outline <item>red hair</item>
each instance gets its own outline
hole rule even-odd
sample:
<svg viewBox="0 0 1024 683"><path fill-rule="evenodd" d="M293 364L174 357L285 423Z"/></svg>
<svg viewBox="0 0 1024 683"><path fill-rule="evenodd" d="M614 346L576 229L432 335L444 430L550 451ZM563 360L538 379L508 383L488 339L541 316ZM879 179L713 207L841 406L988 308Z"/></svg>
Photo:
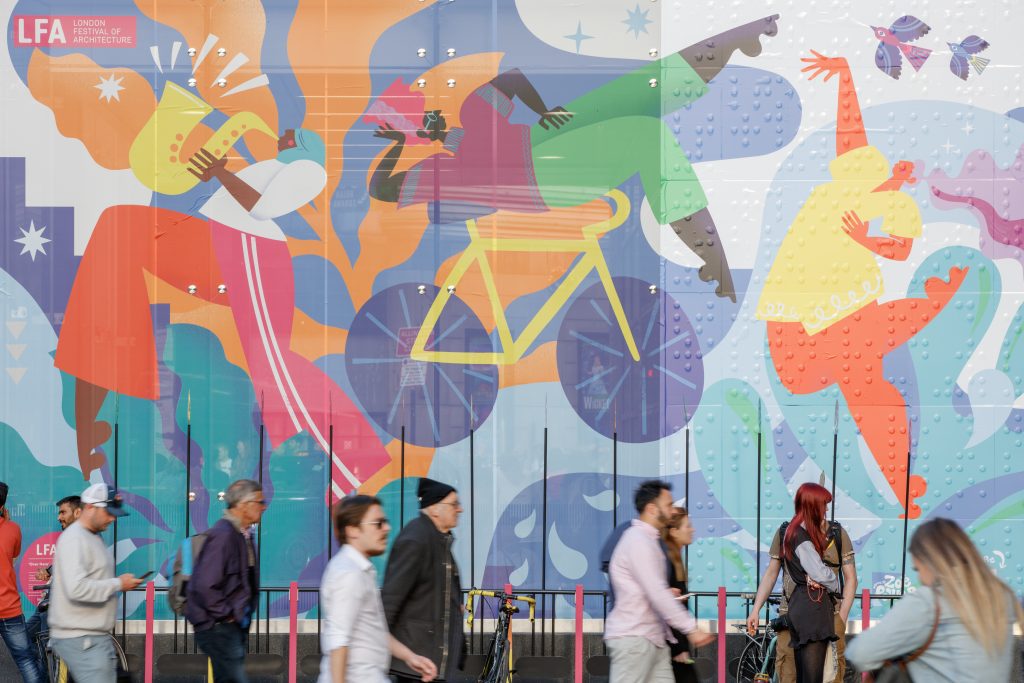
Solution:
<svg viewBox="0 0 1024 683"><path fill-rule="evenodd" d="M794 548L794 540L798 527L802 524L810 537L819 555L823 555L826 547L826 537L821 528L827 506L832 499L830 492L824 487L814 483L804 483L798 488L794 500L795 514L787 527L783 544L783 556L787 559L792 559Z"/></svg>

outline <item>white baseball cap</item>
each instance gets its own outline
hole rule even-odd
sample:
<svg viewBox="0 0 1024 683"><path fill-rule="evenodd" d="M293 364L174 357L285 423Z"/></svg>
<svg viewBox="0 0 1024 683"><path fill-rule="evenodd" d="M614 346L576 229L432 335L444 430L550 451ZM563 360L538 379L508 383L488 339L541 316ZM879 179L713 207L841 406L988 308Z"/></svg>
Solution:
<svg viewBox="0 0 1024 683"><path fill-rule="evenodd" d="M109 513L116 517L121 517L129 514L123 507L123 500L121 496L114 488L102 483L98 483L90 486L81 494L81 502L96 507L106 508Z"/></svg>

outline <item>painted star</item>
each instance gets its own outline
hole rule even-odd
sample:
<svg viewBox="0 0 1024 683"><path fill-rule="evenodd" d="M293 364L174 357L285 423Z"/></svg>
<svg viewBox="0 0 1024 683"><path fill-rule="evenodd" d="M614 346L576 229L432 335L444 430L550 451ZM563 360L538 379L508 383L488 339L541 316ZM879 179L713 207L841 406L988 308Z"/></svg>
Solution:
<svg viewBox="0 0 1024 683"><path fill-rule="evenodd" d="M21 255L28 253L34 263L37 252L47 255L43 245L52 241L42 236L42 232L47 228L44 226L37 231L34 225L34 221L30 221L30 229L27 231L19 227L24 237L13 240L23 245Z"/></svg>
<svg viewBox="0 0 1024 683"><path fill-rule="evenodd" d="M627 24L627 32L633 31L635 38L639 38L639 32L648 33L646 26L654 21L647 18L649 10L641 10L638 3L633 10L627 10L628 18L620 23Z"/></svg>
<svg viewBox="0 0 1024 683"><path fill-rule="evenodd" d="M576 53L579 54L582 41L594 38L592 36L582 33L582 27L581 22L579 20L576 33L564 36L563 37L567 39L574 40L576 44Z"/></svg>
<svg viewBox="0 0 1024 683"><path fill-rule="evenodd" d="M126 89L120 85L124 77L118 77L115 81L115 77L112 73L107 80L100 76L100 83L92 87L101 91L98 99L105 99L108 103L112 98L120 102L119 91Z"/></svg>

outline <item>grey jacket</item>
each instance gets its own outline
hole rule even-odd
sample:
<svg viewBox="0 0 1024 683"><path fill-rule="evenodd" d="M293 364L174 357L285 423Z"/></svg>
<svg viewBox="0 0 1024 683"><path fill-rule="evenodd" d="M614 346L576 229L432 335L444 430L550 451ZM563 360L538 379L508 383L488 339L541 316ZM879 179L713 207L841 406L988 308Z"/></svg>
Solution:
<svg viewBox="0 0 1024 683"><path fill-rule="evenodd" d="M940 599L940 621L934 640L922 656L908 665L908 672L913 680L931 683L990 683L1010 680L1015 642L1012 636L1012 622L1007 626L1005 646L995 655L989 655L970 635L962 622L945 599ZM877 624L854 638L847 644L845 655L861 672L881 668L884 661L910 654L926 643L933 622L936 594L931 588L922 587L898 600L890 612ZM1007 608L1012 610L1011 597L1007 596Z"/></svg>

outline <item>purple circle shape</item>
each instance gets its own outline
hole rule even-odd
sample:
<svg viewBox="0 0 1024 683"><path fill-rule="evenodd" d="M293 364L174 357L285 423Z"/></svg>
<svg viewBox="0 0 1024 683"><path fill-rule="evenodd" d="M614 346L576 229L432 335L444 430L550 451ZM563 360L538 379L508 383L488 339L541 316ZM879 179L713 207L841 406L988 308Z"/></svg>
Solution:
<svg viewBox="0 0 1024 683"><path fill-rule="evenodd" d="M614 277L613 282L639 353L639 361L632 357L603 285L597 282L575 299L564 317L558 337L557 352L559 376L564 393L581 419L601 434L631 443L643 443L658 440L681 429L691 418L702 396L704 379L703 360L696 333L679 304L670 296L661 292L650 283L628 277Z"/></svg>
<svg viewBox="0 0 1024 683"><path fill-rule="evenodd" d="M345 362L350 384L365 413L382 429L396 438L404 437L407 443L430 447L441 447L463 439L487 419L494 405L498 388L498 371L495 365L416 361L410 358L410 351L430 307L440 290L432 285L423 286L423 294L419 293L417 284L401 284L386 289L374 295L358 312L349 331L346 347ZM453 295L445 304L425 346L425 350L447 352L494 352L494 343L478 318L464 302Z"/></svg>

